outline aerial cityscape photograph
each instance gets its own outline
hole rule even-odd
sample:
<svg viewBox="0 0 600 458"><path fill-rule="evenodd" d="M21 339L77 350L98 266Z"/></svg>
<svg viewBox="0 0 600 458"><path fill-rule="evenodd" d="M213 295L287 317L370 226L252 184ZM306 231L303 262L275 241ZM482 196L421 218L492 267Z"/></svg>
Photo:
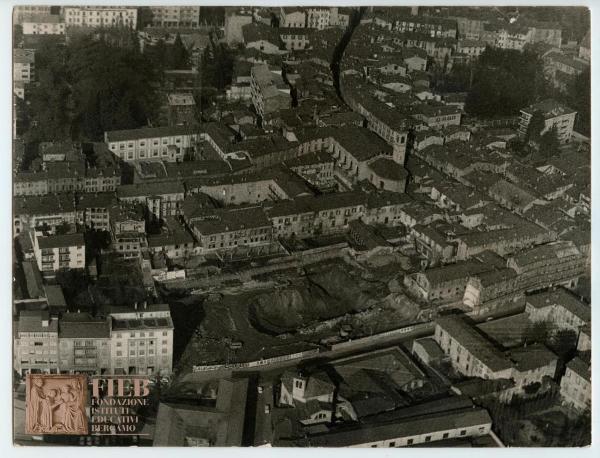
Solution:
<svg viewBox="0 0 600 458"><path fill-rule="evenodd" d="M585 447L591 445L591 40L590 9L582 6L179 6L166 0L163 5L16 5L12 11L12 350L12 442L18 446L259 447Z"/></svg>

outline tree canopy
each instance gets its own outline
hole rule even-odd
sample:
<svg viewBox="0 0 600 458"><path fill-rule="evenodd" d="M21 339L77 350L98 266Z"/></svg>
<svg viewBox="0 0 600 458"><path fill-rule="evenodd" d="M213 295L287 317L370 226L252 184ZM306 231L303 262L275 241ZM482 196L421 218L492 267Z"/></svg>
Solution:
<svg viewBox="0 0 600 458"><path fill-rule="evenodd" d="M527 127L526 140L531 141L536 141L536 142L540 139L541 133L545 126L545 120L543 114L539 111L535 111L532 116Z"/></svg>
<svg viewBox="0 0 600 458"><path fill-rule="evenodd" d="M70 138L83 141L97 141L102 139L104 131L139 127L147 124L157 109L153 83L157 78L155 69L149 60L135 48L127 48L111 45L101 40L95 40L90 37L84 37L63 47L54 44L40 49L36 56L38 84L32 91L28 116L33 128L28 133L28 141L49 141Z"/></svg>
<svg viewBox="0 0 600 458"><path fill-rule="evenodd" d="M490 117L516 115L522 107L530 105L533 101L547 94L547 85L543 73L543 66L538 55L530 50L521 51L492 48L488 47L479 58L473 70L473 83L468 94L465 108L468 113L482 117Z"/></svg>

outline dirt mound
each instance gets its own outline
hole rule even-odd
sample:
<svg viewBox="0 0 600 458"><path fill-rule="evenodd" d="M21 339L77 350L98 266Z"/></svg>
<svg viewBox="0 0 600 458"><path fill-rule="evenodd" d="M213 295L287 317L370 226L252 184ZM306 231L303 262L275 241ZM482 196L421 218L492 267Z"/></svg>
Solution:
<svg viewBox="0 0 600 458"><path fill-rule="evenodd" d="M250 305L250 320L253 326L263 332L274 334L292 331L317 321L321 321L368 308L390 292L384 283L375 281L367 281L339 266L328 266L308 272L304 282L297 286L266 292L254 297Z"/></svg>

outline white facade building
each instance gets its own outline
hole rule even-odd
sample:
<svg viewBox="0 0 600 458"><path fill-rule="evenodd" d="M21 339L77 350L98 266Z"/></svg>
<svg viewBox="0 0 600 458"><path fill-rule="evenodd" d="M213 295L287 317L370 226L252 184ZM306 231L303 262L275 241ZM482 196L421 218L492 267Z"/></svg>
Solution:
<svg viewBox="0 0 600 458"><path fill-rule="evenodd" d="M127 27L132 29L136 29L138 12L137 8L130 7L108 6L68 6L64 8L65 25L69 26L90 27Z"/></svg>

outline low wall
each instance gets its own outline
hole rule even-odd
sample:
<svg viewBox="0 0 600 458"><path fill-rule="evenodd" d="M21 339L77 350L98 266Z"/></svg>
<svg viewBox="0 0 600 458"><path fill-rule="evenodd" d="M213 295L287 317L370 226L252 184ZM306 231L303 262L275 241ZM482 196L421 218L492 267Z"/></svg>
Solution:
<svg viewBox="0 0 600 458"><path fill-rule="evenodd" d="M314 349L301 352L254 361L242 363L200 366L192 366L192 372L203 372L224 369L237 369L259 367L276 363L318 355L320 349Z"/></svg>

